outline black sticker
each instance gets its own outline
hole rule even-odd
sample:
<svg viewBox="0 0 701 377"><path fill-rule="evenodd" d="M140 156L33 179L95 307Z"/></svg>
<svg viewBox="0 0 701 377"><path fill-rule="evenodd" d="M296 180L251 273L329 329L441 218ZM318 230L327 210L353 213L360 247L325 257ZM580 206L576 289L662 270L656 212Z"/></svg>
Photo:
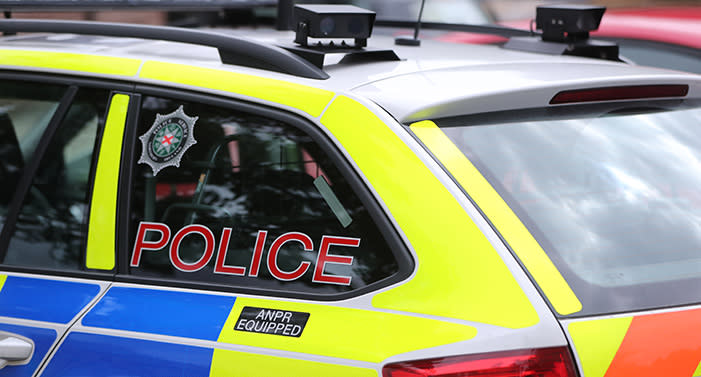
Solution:
<svg viewBox="0 0 701 377"><path fill-rule="evenodd" d="M239 331L251 332L294 337L300 337L310 315L310 313L298 312L274 309L251 307L246 306L243 309L233 329Z"/></svg>

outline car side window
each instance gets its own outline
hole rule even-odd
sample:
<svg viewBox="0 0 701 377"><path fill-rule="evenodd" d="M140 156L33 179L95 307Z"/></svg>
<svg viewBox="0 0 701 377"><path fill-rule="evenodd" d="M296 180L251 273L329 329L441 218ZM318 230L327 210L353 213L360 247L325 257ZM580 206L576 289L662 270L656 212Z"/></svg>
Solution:
<svg viewBox="0 0 701 377"><path fill-rule="evenodd" d="M296 127L274 119L231 109L154 97L144 97L137 134L131 207L131 236L130 275L221 284L245 288L307 293L330 294L346 292L361 288L397 273L398 263L367 210L332 160L312 137Z"/></svg>
<svg viewBox="0 0 701 377"><path fill-rule="evenodd" d="M3 264L18 266L76 270L81 269L87 234L87 225L95 147L108 102L109 91L102 89L80 88L40 157L38 167L31 179L31 184L23 197L16 221L12 224L11 235ZM46 135L43 131L56 106L55 102L35 104L36 99L26 99L27 114L17 115L12 120L23 157L22 161L26 163L30 153ZM14 106L16 111L20 110L19 106Z"/></svg>
<svg viewBox="0 0 701 377"><path fill-rule="evenodd" d="M12 81L2 80L0 84L0 183L0 230L2 229L10 205L21 176L34 153L35 148L45 131L67 87L58 85L50 85L19 81Z"/></svg>

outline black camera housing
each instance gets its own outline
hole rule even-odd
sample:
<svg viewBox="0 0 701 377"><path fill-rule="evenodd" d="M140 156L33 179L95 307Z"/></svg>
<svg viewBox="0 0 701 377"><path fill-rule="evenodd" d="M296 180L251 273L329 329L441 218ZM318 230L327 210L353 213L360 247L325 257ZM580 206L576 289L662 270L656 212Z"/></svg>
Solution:
<svg viewBox="0 0 701 377"><path fill-rule="evenodd" d="M365 47L371 34L376 14L371 11L351 5L320 5L295 5L294 12L296 31L295 43L307 47L307 37L318 38L355 39L355 47Z"/></svg>
<svg viewBox="0 0 701 377"><path fill-rule="evenodd" d="M580 5L553 5L551 6L538 6L536 10L536 29L542 30L542 39L546 41L553 41L557 42L568 41L573 42L589 38L589 32L598 29L603 15L606 9L605 7Z"/></svg>

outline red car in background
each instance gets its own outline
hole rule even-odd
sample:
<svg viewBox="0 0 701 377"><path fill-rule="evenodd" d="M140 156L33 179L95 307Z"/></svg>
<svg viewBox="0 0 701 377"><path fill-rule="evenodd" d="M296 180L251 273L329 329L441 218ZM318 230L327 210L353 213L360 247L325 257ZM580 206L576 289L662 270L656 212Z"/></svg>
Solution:
<svg viewBox="0 0 701 377"><path fill-rule="evenodd" d="M591 35L598 39L609 40L618 42L621 56L637 64L679 70L701 74L701 7L693 7L689 6L640 9L609 9L604 15L598 30ZM450 32L437 37L441 40L462 43L499 43L507 40L502 37L462 32ZM527 30L530 26L529 20L502 22L501 25Z"/></svg>

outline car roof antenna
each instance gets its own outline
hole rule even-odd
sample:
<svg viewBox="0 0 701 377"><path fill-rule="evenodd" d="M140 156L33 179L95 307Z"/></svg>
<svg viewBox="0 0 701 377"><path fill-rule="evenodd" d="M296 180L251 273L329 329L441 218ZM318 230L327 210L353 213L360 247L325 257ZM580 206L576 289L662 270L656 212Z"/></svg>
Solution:
<svg viewBox="0 0 701 377"><path fill-rule="evenodd" d="M413 38L399 37L395 39L395 45L414 46L420 46L421 42L418 38L421 26L421 21L425 3L426 0L421 0L421 4L417 22L415 27L414 34Z"/></svg>
<svg viewBox="0 0 701 377"><path fill-rule="evenodd" d="M11 19L12 17L12 12L8 10L3 12L4 14L4 18L7 19ZM0 35L4 37L7 36L13 36L17 34L13 32L4 32Z"/></svg>

